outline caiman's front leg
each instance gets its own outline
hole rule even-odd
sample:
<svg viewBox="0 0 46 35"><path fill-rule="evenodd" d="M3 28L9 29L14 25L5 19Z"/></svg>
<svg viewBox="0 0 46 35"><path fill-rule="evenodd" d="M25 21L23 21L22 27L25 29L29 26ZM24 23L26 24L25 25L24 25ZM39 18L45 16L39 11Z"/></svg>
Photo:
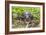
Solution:
<svg viewBox="0 0 46 35"><path fill-rule="evenodd" d="M28 28L29 22L27 22L26 28Z"/></svg>

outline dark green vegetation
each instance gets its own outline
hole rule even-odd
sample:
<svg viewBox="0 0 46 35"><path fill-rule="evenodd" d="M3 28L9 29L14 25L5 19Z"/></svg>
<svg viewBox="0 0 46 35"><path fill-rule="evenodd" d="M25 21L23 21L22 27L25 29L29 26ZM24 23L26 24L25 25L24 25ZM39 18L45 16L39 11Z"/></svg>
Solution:
<svg viewBox="0 0 46 35"><path fill-rule="evenodd" d="M15 19L18 17L16 16L22 16L23 13L26 12L26 11L31 13L33 17L34 23L35 25L33 27L38 27L39 26L40 18L40 8L36 7L38 8L34 7L19 7L13 6L12 9L12 13L13 19L12 17L13 22L12 20L13 26L13 28L25 28L27 24L26 24L22 21L20 21L21 23L17 23L19 22L19 20ZM30 23L29 26L31 27L33 26L30 26Z"/></svg>

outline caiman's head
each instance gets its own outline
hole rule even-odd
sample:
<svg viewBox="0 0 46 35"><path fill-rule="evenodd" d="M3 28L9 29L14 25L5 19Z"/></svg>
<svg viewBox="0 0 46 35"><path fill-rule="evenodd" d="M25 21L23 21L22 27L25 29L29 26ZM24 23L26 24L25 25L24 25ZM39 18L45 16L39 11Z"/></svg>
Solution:
<svg viewBox="0 0 46 35"><path fill-rule="evenodd" d="M32 14L29 12L25 12L24 11L23 16L26 21L31 21L32 19Z"/></svg>

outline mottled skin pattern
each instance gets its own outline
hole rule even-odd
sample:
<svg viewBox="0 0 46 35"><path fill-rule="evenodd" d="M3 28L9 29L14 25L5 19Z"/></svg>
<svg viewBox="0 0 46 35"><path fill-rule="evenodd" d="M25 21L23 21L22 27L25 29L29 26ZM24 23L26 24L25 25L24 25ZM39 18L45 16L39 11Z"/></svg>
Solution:
<svg viewBox="0 0 46 35"><path fill-rule="evenodd" d="M22 15L23 16L19 16L15 19L17 19L16 21L17 23L21 23L24 24L22 23L26 24L26 28L28 28L30 24L31 27L34 26L34 23L32 14L28 12L24 12ZM13 20L14 20L14 19L13 18Z"/></svg>

